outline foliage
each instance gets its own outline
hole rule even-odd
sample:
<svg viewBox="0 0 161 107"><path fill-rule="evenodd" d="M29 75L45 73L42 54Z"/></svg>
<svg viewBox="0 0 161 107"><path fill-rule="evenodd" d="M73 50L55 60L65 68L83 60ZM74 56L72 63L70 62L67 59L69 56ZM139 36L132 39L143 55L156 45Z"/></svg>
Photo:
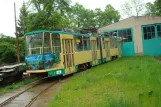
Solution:
<svg viewBox="0 0 161 107"><path fill-rule="evenodd" d="M66 0L31 0L31 3L30 8L33 8L29 10L29 13L25 22L26 22L25 25L27 29L25 30L28 32L36 30L45 30L43 29L50 30L57 29L66 27L68 24L68 20L66 18L65 11L66 13L69 9L69 5L70 1Z"/></svg>
<svg viewBox="0 0 161 107"><path fill-rule="evenodd" d="M123 15L124 15L128 17L134 16L138 16L143 15L143 12L145 11L143 11L145 7L144 6L144 2L141 0L128 0L120 7L122 7Z"/></svg>
<svg viewBox="0 0 161 107"><path fill-rule="evenodd" d="M27 6L26 5L24 1L20 10L20 13L18 23L18 33L19 37L25 36L24 35L27 31L27 27L26 26L27 22L27 18L29 13L27 10Z"/></svg>
<svg viewBox="0 0 161 107"><path fill-rule="evenodd" d="M17 62L16 49L16 39L12 37L3 37L5 38L0 38L0 63L13 63ZM20 53L21 61L25 60L24 59L25 43L23 39L21 38L19 38Z"/></svg>
<svg viewBox="0 0 161 107"><path fill-rule="evenodd" d="M102 12L102 14L99 19L100 20L99 23L100 21L99 26L101 27L106 26L112 23L112 19L114 22L118 22L120 18L120 15L118 11L113 8L115 7L111 7L113 6L109 4L105 7L105 11Z"/></svg>
<svg viewBox="0 0 161 107"><path fill-rule="evenodd" d="M146 5L146 11L145 15L148 16L155 16L156 15L155 11L156 13L156 9L154 5L150 2L149 1Z"/></svg>
<svg viewBox="0 0 161 107"><path fill-rule="evenodd" d="M109 62L106 64L101 65L75 75L68 82L54 98L51 102L50 101L49 107L53 107L58 106L65 105L68 107L98 107L152 107L159 107L161 104L160 100L161 96L161 74L160 70L161 68L160 63L156 62L152 57L142 56L144 57L127 57L121 58L111 62Z"/></svg>
<svg viewBox="0 0 161 107"><path fill-rule="evenodd" d="M103 12L100 8L99 11L95 10L86 9L83 5L77 3L72 6L71 5L71 1L67 0L31 0L30 4L30 6L28 6L28 11L25 4L22 5L20 13L19 26L19 27L21 31L26 33L27 32L37 30L45 30L43 29L50 30L66 28L70 28L75 30L80 29L96 28L100 27L108 25L106 24L111 24L111 21L114 20L117 22L120 18L119 12L114 9L111 5L107 5L105 10Z"/></svg>
<svg viewBox="0 0 161 107"><path fill-rule="evenodd" d="M119 12L114 9L110 4L107 5L104 11L102 11L102 10L98 8L94 10L90 10L85 8L84 6L77 3L71 7L71 11L72 10L70 15L71 17L70 16L71 22L70 20L71 25L73 28L84 29L97 28L105 26L112 23L112 20L115 20L115 22L119 21L120 17Z"/></svg>
<svg viewBox="0 0 161 107"><path fill-rule="evenodd" d="M159 0L155 0L154 3L150 3L150 2L146 4L146 10L147 10L145 15L150 16L161 16L161 1Z"/></svg>

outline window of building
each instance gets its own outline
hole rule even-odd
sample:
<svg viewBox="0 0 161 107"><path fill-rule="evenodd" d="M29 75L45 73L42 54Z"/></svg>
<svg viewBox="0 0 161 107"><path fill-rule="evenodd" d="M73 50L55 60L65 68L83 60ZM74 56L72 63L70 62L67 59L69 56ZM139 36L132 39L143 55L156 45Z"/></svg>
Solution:
<svg viewBox="0 0 161 107"><path fill-rule="evenodd" d="M144 39L145 40L154 39L155 37L155 27L153 26L146 26L148 27L143 27Z"/></svg>
<svg viewBox="0 0 161 107"><path fill-rule="evenodd" d="M132 42L132 34L131 29L126 29L124 30L119 30L118 32L118 36L121 38L122 42Z"/></svg>
<svg viewBox="0 0 161 107"><path fill-rule="evenodd" d="M161 38L161 25L157 25L157 30L158 38Z"/></svg>
<svg viewBox="0 0 161 107"><path fill-rule="evenodd" d="M117 38L117 30L114 31L104 32L104 36L106 37L113 38Z"/></svg>
<svg viewBox="0 0 161 107"><path fill-rule="evenodd" d="M56 53L60 53L61 52L60 39L60 35L52 35L52 39L53 51Z"/></svg>

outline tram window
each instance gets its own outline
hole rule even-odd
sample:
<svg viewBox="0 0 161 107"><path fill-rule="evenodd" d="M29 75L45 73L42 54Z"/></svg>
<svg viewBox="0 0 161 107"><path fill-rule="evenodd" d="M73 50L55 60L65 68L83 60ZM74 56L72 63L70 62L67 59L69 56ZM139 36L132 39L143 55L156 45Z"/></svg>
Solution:
<svg viewBox="0 0 161 107"><path fill-rule="evenodd" d="M83 39L82 41L83 37L81 36L76 36L74 37L75 41L75 51L83 51Z"/></svg>
<svg viewBox="0 0 161 107"><path fill-rule="evenodd" d="M42 45L43 40L42 42L43 39L42 38L42 33L38 34L36 34L28 36L26 36L26 55L41 54L42 54L42 47L43 49Z"/></svg>
<svg viewBox="0 0 161 107"><path fill-rule="evenodd" d="M46 54L50 53L51 51L50 45L51 47L50 40L50 34L49 33L45 33L44 36L44 44L43 51L44 49L43 53Z"/></svg>
<svg viewBox="0 0 161 107"><path fill-rule="evenodd" d="M106 37L110 37L110 33L108 32L104 32L104 36Z"/></svg>
<svg viewBox="0 0 161 107"><path fill-rule="evenodd" d="M145 40L154 39L155 37L155 27L153 26L146 26L148 27L143 27L144 39Z"/></svg>
<svg viewBox="0 0 161 107"><path fill-rule="evenodd" d="M87 51L85 50L90 50L90 41L89 37L83 37L84 50Z"/></svg>
<svg viewBox="0 0 161 107"><path fill-rule="evenodd" d="M52 46L53 44L52 48L53 46L53 51L56 53L61 53L60 39L60 35L52 35Z"/></svg>
<svg viewBox="0 0 161 107"><path fill-rule="evenodd" d="M161 25L157 25L157 30L158 38L161 38Z"/></svg>
<svg viewBox="0 0 161 107"><path fill-rule="evenodd" d="M105 41L103 37L102 40L102 49L105 49Z"/></svg>
<svg viewBox="0 0 161 107"><path fill-rule="evenodd" d="M100 41L98 37L97 40L97 49L100 49Z"/></svg>

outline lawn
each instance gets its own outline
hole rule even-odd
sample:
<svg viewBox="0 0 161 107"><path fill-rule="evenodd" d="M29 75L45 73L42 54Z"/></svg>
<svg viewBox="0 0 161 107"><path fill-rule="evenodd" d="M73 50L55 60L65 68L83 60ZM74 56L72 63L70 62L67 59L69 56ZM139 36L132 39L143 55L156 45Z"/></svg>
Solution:
<svg viewBox="0 0 161 107"><path fill-rule="evenodd" d="M80 73L73 76L69 81L53 99L49 104L49 107L84 107L159 107L161 104L161 64L154 60L154 58L145 56L146 57L127 57L121 58L111 62L101 65Z"/></svg>

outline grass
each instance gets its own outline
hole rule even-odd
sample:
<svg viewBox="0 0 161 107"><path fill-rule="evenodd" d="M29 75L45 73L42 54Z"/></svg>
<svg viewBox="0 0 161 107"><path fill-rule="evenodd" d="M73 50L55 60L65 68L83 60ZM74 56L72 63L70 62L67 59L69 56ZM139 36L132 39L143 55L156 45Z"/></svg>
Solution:
<svg viewBox="0 0 161 107"><path fill-rule="evenodd" d="M55 97L49 104L49 107L57 107L55 106L62 107L116 107L159 107L161 104L161 65L157 62L151 57L150 57L144 56L146 57L127 57L118 59L112 62L110 62L106 64L100 65L84 72L82 72L72 77L69 81Z"/></svg>
<svg viewBox="0 0 161 107"><path fill-rule="evenodd" d="M19 88L23 86L33 82L39 79L40 78L33 77L35 78L30 78L26 80L24 80L17 82L4 86L0 86L0 95L2 95L11 91Z"/></svg>

